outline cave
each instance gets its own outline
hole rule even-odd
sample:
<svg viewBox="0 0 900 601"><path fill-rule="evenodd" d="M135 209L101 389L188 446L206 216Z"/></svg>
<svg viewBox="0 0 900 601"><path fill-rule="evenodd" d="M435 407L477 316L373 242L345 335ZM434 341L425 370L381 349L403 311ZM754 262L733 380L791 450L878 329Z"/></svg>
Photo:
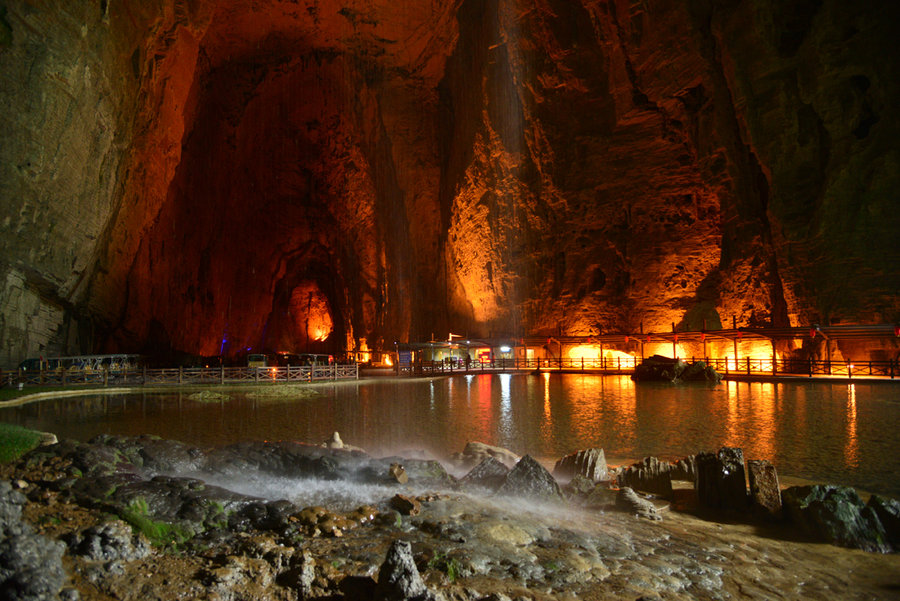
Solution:
<svg viewBox="0 0 900 601"><path fill-rule="evenodd" d="M117 1L70 3L54 0L39 4L7 3L0 13L0 64L4 141L0 148L0 282L0 365L15 365L27 356L100 352L153 352L232 357L262 351L345 353L455 333L483 337L647 331L729 324L776 327L839 323L878 324L900 322L900 210L900 118L892 108L900 98L895 42L900 26L900 5L868 1L463 0Z"/></svg>

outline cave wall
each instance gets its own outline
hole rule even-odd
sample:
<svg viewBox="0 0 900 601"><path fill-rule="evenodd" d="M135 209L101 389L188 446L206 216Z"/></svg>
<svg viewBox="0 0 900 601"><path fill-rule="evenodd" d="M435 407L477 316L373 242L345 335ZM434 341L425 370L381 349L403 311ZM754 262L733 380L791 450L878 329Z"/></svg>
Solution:
<svg viewBox="0 0 900 601"><path fill-rule="evenodd" d="M0 75L5 141L0 148L0 364L11 365L26 356L106 350L176 349L206 355L302 343L294 290L319 289L333 318L333 335L321 350L354 348L363 337L372 348L452 332L474 336L602 332L720 325L887 322L900 320L898 119L890 109L900 95L893 43L900 27L900 9L888 3L827 0L516 0L231 2L167 0L70 3L5 2L0 17Z"/></svg>

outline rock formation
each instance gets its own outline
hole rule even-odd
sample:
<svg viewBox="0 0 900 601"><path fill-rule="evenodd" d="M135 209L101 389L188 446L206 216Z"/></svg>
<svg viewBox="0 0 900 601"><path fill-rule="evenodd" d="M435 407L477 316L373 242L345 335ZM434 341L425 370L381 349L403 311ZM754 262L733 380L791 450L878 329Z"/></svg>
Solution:
<svg viewBox="0 0 900 601"><path fill-rule="evenodd" d="M673 323L714 329L735 315L740 325L894 321L900 317L896 192L900 184L895 41L900 27L900 4L874 1L630 2L623 0L319 0L240 2L222 0L76 3L8 3L0 16L0 94L4 139L0 152L0 365L13 365L26 356L105 350L233 355L248 349L341 351L460 329L473 335L667 328Z"/></svg>

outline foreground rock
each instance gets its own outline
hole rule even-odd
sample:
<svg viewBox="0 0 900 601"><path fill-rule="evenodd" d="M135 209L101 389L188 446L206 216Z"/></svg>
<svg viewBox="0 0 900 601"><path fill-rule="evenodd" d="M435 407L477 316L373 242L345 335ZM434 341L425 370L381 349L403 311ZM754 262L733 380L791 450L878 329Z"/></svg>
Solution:
<svg viewBox="0 0 900 601"><path fill-rule="evenodd" d="M661 520L662 518L654 504L646 499L642 498L629 487L624 487L620 489L616 499L616 506L621 510L639 517L652 520Z"/></svg>
<svg viewBox="0 0 900 601"><path fill-rule="evenodd" d="M585 477L594 482L609 480L608 467L603 449L595 449L582 450L562 458L554 465L553 476L563 480L569 480L578 475Z"/></svg>
<svg viewBox="0 0 900 601"><path fill-rule="evenodd" d="M713 509L732 511L743 511L748 505L747 485L742 449L723 446L717 453L701 453L696 456L696 488L699 502L702 506Z"/></svg>
<svg viewBox="0 0 900 601"><path fill-rule="evenodd" d="M673 490L671 474L672 465L655 457L647 457L640 462L618 471L617 478L620 486L627 487L653 494L669 499L673 497Z"/></svg>
<svg viewBox="0 0 900 601"><path fill-rule="evenodd" d="M455 601L568 600L575 598L768 599L772 590L794 591L806 598L877 599L887 585L878 576L898 572L900 556L843 555L841 550L777 541L671 511L663 522L654 504L632 492L577 475L566 487L570 500L563 500L551 475L528 455L511 471L491 457L458 482L427 461L371 457L363 453L291 443L249 443L205 451L157 439L102 437L89 444L63 443L35 451L12 468L0 467L4 476L19 482L30 501L18 507L28 523L51 543L57 561L67 541L70 585L61 571L51 585L39 598L121 599L131 601L210 599L297 601L304 599L446 599ZM403 484L389 474L391 464L402 464L409 479ZM190 466L190 477L160 471L160 467ZM333 486L338 493L322 498Z"/></svg>
<svg viewBox="0 0 900 601"><path fill-rule="evenodd" d="M0 595L3 599L40 600L57 598L67 579L62 560L65 547L62 543L50 540L36 533L30 525L22 521L22 509L27 500L21 493L14 491L8 482L0 481Z"/></svg>
<svg viewBox="0 0 900 601"><path fill-rule="evenodd" d="M489 457L495 459L510 469L514 467L521 458L505 448L488 445L480 442L468 442L462 452L452 455L451 460L455 466L464 470L469 470Z"/></svg>
<svg viewBox="0 0 900 601"><path fill-rule="evenodd" d="M530 456L525 455L509 473L497 492L501 496L523 497L535 500L550 501L561 501L562 497L558 483L546 469Z"/></svg>
<svg viewBox="0 0 900 601"><path fill-rule="evenodd" d="M886 532L874 509L865 505L855 490L849 487L826 485L814 485L788 488L783 493L784 506L793 522L799 525L806 533L819 539L834 544L878 552L891 552L891 547Z"/></svg>
<svg viewBox="0 0 900 601"><path fill-rule="evenodd" d="M410 543L405 541L394 541L389 548L386 558L380 569L374 597L376 601L424 601L434 599L434 595L428 591L415 564Z"/></svg>

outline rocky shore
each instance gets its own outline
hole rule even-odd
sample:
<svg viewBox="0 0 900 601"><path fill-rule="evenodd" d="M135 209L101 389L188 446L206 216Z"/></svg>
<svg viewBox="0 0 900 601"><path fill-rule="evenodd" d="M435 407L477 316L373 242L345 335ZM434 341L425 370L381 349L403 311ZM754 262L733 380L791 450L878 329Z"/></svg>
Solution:
<svg viewBox="0 0 900 601"><path fill-rule="evenodd" d="M781 492L772 465L749 462L749 490L739 449L723 449L670 464L652 457L632 466L609 469L601 449L586 449L561 459L551 472L532 458L475 442L443 463L430 458L376 457L343 443L337 434L323 444L253 442L206 450L159 438L102 436L88 443L67 441L40 447L0 469L0 593L3 599L133 599L288 600L325 599L371 600L432 599L486 601L572 599L889 599L900 588L898 501L873 496L865 505L853 490L840 487L795 487Z"/></svg>

